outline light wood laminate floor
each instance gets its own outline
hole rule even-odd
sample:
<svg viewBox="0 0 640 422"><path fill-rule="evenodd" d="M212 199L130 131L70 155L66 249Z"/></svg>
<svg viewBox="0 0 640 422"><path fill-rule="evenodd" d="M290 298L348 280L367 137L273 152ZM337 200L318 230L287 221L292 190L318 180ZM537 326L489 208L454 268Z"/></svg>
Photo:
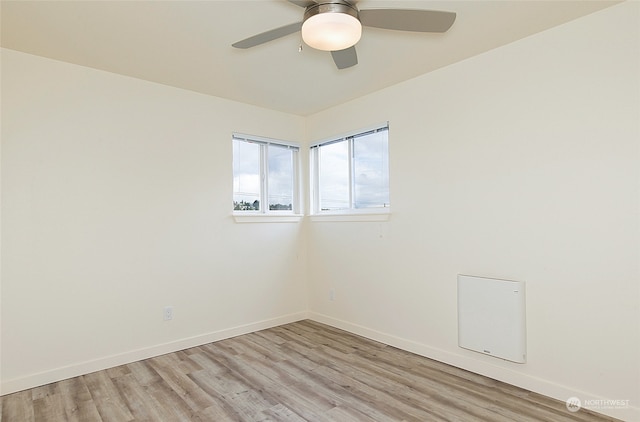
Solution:
<svg viewBox="0 0 640 422"><path fill-rule="evenodd" d="M573 413L567 411L564 403L354 335L328 326L307 320L281 326L82 376L1 397L1 422L59 421L104 422L150 421L155 422L184 421L421 421L522 421L614 421L583 410Z"/></svg>

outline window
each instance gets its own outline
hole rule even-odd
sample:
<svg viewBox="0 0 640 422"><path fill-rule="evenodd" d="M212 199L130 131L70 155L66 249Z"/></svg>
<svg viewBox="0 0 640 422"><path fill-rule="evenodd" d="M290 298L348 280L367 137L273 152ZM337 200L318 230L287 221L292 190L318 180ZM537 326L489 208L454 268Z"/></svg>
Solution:
<svg viewBox="0 0 640 422"><path fill-rule="evenodd" d="M322 142L311 146L312 189L312 207L314 214L329 213L344 213L380 211L389 207L389 169L388 146L388 125L343 137Z"/></svg>
<svg viewBox="0 0 640 422"><path fill-rule="evenodd" d="M272 214L285 213L293 214L299 212L298 153L299 147L295 145L267 139L243 135L233 134L233 208L236 213Z"/></svg>

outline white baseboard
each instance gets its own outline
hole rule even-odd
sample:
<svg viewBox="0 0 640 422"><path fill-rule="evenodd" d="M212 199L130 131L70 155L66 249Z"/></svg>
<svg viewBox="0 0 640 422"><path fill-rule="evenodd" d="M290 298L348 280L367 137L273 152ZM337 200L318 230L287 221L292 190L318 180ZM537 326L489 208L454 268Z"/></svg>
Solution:
<svg viewBox="0 0 640 422"><path fill-rule="evenodd" d="M431 347L427 345L402 338L315 312L309 312L309 319L322 323L395 347L444 363L544 395L564 402L571 397L577 397L584 403L602 403L602 398L593 394L536 377L466 356ZM640 421L640 408L629 405L609 408L601 404L599 407L583 406L592 411L626 421Z"/></svg>
<svg viewBox="0 0 640 422"><path fill-rule="evenodd" d="M3 380L0 386L0 395L4 395L78 376L166 354L241 335L293 322L308 318L308 312L300 312L270 319L251 323L174 341L128 352L104 357L42 372L32 374L23 377L7 380Z"/></svg>

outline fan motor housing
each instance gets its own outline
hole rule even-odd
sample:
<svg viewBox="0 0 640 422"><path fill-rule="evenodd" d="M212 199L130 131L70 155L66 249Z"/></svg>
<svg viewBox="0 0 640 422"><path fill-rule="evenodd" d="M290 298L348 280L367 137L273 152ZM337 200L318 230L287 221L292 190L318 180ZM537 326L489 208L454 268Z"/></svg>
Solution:
<svg viewBox="0 0 640 422"><path fill-rule="evenodd" d="M315 4L311 5L307 7L304 14L303 21L305 21L311 17L319 14L328 13L341 13L350 15L354 17L359 20L358 10L356 7L345 1L335 1L331 2L327 2Z"/></svg>

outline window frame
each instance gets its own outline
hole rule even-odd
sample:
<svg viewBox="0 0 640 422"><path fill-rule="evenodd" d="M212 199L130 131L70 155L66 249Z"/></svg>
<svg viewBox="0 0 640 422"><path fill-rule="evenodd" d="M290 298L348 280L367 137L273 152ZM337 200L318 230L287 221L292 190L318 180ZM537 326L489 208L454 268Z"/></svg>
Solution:
<svg viewBox="0 0 640 422"><path fill-rule="evenodd" d="M386 130L388 141L389 121L384 123L332 137L311 144L309 149L310 201L310 216L312 221L386 221L391 212L390 203L386 206L382 207L355 208L355 184L354 163L355 159L354 152L354 140L362 136ZM349 208L330 210L320 210L320 158L317 152L320 147L344 141L348 142L348 163L349 169L348 173L349 191Z"/></svg>
<svg viewBox="0 0 640 422"><path fill-rule="evenodd" d="M232 144L236 141L245 142L259 145L260 179L260 191L259 196L260 206L260 210L237 210L233 209L234 203L235 189L232 187L232 214L235 218L237 222L256 222L263 221L262 218L266 218L284 222L298 221L298 218L287 218L301 216L301 163L300 144L293 142L233 132L232 135ZM291 210L269 210L269 147L271 144L275 147L286 148L292 152L292 195ZM234 167L232 164L232 182L235 177ZM235 158L233 158L231 163L235 163Z"/></svg>

